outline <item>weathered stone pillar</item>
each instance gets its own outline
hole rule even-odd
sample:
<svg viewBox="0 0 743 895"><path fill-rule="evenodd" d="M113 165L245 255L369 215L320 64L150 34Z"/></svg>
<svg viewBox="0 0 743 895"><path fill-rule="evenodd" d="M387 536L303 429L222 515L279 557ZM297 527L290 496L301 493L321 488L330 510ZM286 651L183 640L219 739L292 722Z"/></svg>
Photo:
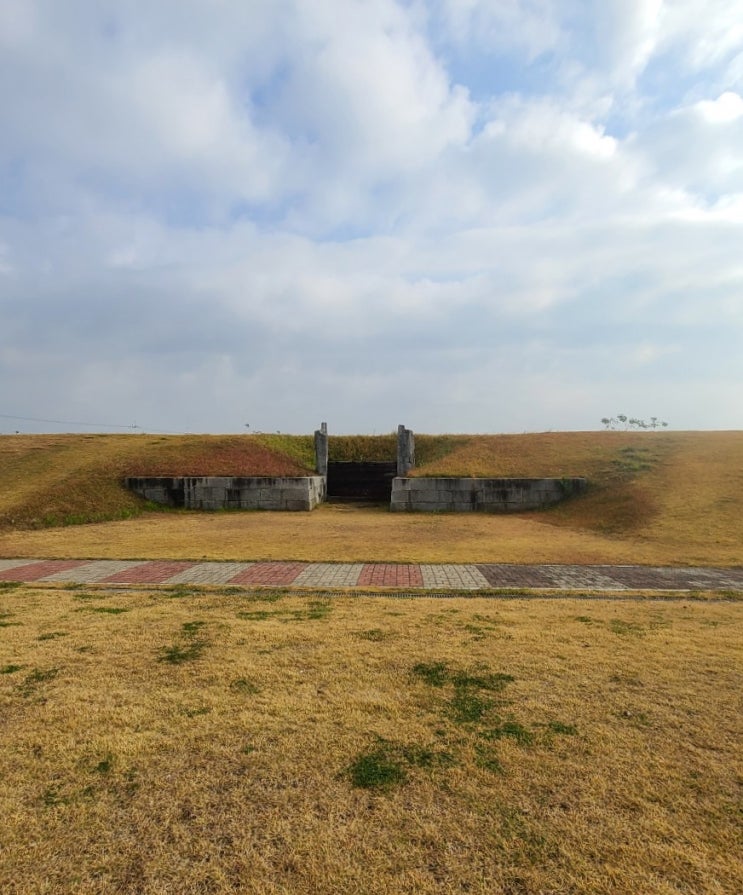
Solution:
<svg viewBox="0 0 743 895"><path fill-rule="evenodd" d="M314 434L315 451L316 459L316 470L318 474L327 477L328 469L328 461L329 453L328 444L327 423L322 421L320 430L316 430Z"/></svg>
<svg viewBox="0 0 743 895"><path fill-rule="evenodd" d="M397 453L397 475L403 477L407 475L410 469L414 468L415 464L415 448L414 433L402 424L398 426Z"/></svg>

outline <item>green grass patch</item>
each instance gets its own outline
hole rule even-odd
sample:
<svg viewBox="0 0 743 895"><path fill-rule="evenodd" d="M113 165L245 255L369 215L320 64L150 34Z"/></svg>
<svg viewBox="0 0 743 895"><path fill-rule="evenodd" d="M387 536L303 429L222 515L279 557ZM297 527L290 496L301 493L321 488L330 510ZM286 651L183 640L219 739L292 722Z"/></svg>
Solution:
<svg viewBox="0 0 743 895"><path fill-rule="evenodd" d="M158 661L175 665L181 664L198 659L208 645L208 641L204 639L196 639L196 635L207 624L202 621L185 622L181 627L182 636L186 642L177 642L169 646L161 648Z"/></svg>
<svg viewBox="0 0 743 895"><path fill-rule="evenodd" d="M287 591L283 590L261 589L247 592L242 589L238 589L244 600L248 602L252 602L275 603L287 596Z"/></svg>
<svg viewBox="0 0 743 895"><path fill-rule="evenodd" d="M388 634L380 629L376 628L370 630L355 632L354 636L356 639L374 642L381 642L388 638Z"/></svg>
<svg viewBox="0 0 743 895"><path fill-rule="evenodd" d="M306 608L286 610L282 609L264 610L241 610L236 613L237 618L248 621L267 621L273 619L283 622L298 622L312 620L324 619L330 614L332 607L330 601L310 601Z"/></svg>
<svg viewBox="0 0 743 895"><path fill-rule="evenodd" d="M253 682L245 678L238 678L240 679L233 680L230 685L230 690L241 695L254 695L260 692L260 688Z"/></svg>
<svg viewBox="0 0 743 895"><path fill-rule="evenodd" d="M236 613L236 617L242 620L251 621L265 621L271 618L279 616L283 613L277 610L241 610Z"/></svg>
<svg viewBox="0 0 743 895"><path fill-rule="evenodd" d="M643 634L644 630L642 625L618 619L613 619L609 621L609 629L614 633L622 636L627 635L632 635L639 636Z"/></svg>
<svg viewBox="0 0 743 895"><path fill-rule="evenodd" d="M503 690L507 684L512 683L515 679L511 674L485 672L480 674L474 674L466 672L456 672L451 675L451 680L456 689L474 689L495 692Z"/></svg>
<svg viewBox="0 0 743 895"><path fill-rule="evenodd" d="M413 666L412 673L427 683L428 685L436 687L443 687L449 680L449 671L446 663L442 662L437 662L429 663L421 662Z"/></svg>
<svg viewBox="0 0 743 895"><path fill-rule="evenodd" d="M176 665L195 660L201 656L207 644L205 641L194 641L186 645L176 644L161 648L161 654L158 661Z"/></svg>
<svg viewBox="0 0 743 895"><path fill-rule="evenodd" d="M557 721L550 721L547 726L550 731L555 734L572 736L578 734L577 726L572 724L567 724Z"/></svg>
<svg viewBox="0 0 743 895"><path fill-rule="evenodd" d="M403 762L392 754L388 748L380 747L358 755L352 762L348 769L351 783L354 787L366 789L388 790L407 781L407 773Z"/></svg>
<svg viewBox="0 0 743 895"><path fill-rule="evenodd" d="M481 721L492 706L492 700L480 696L466 690L457 690L448 705L448 712L453 721L458 724L475 724Z"/></svg>
<svg viewBox="0 0 743 895"><path fill-rule="evenodd" d="M48 808L67 805L71 803L72 799L68 794L64 794L59 786L49 786L44 789L39 800L43 806Z"/></svg>
<svg viewBox="0 0 743 895"><path fill-rule="evenodd" d="M436 767L447 767L455 763L454 757L447 751L414 744L403 744L379 738L373 747L362 752L352 761L348 768L348 774L353 787L388 791L408 781L410 769L432 769Z"/></svg>
<svg viewBox="0 0 743 895"><path fill-rule="evenodd" d="M76 610L78 612L86 612L113 615L118 615L126 613L130 611L128 608L118 607L93 606L89 607L81 607Z"/></svg>
<svg viewBox="0 0 743 895"><path fill-rule="evenodd" d="M475 753L476 757L475 762L477 766L486 770L493 774L502 775L505 773L504 768L499 758L492 749L481 744L475 744Z"/></svg>
<svg viewBox="0 0 743 895"><path fill-rule="evenodd" d="M180 599L204 594L205 590L198 586L182 584L173 585L163 588L161 592L167 597L173 599Z"/></svg>
<svg viewBox="0 0 743 895"><path fill-rule="evenodd" d="M28 696L35 692L40 686L53 680L58 676L60 669L56 667L46 669L35 669L26 676L20 685L23 696Z"/></svg>
<svg viewBox="0 0 743 895"><path fill-rule="evenodd" d="M203 706L195 708L184 709L183 714L187 717L191 718L205 715L211 713L211 708L206 706Z"/></svg>
<svg viewBox="0 0 743 895"><path fill-rule="evenodd" d="M107 753L93 768L94 772L102 775L109 774L113 769L115 761L114 757L111 753Z"/></svg>
<svg viewBox="0 0 743 895"><path fill-rule="evenodd" d="M514 740L520 744L525 746L530 745L534 742L534 734L520 723L512 720L503 722L495 726L481 732L482 737L489 740L497 740L505 738L509 738Z"/></svg>
<svg viewBox="0 0 743 895"><path fill-rule="evenodd" d="M7 664L0 667L0 674L12 674L20 670L24 667L23 665L13 664Z"/></svg>

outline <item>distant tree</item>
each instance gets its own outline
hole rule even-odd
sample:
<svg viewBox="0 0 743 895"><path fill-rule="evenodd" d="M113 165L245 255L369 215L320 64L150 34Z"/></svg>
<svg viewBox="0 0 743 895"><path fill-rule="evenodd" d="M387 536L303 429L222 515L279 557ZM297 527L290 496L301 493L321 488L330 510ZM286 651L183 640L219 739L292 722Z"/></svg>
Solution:
<svg viewBox="0 0 743 895"><path fill-rule="evenodd" d="M651 417L649 423L642 419L628 416L624 414L619 414L615 417L602 417L601 422L606 429L616 429L616 424L621 423L625 430L630 429L653 429L664 428L668 427L668 422L662 420L655 416Z"/></svg>

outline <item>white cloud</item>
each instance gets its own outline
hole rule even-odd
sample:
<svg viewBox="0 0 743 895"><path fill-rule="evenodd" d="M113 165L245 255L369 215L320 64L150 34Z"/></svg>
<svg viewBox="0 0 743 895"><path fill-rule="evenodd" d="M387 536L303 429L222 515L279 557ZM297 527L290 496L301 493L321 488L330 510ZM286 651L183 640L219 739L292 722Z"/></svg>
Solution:
<svg viewBox="0 0 743 895"><path fill-rule="evenodd" d="M724 196L743 192L743 161L740 150L743 140L743 100L738 94L728 91L713 100L703 100L675 110L655 122L632 140L633 146L642 153L648 165L652 167L654 179L686 190L703 198L706 203L713 204Z"/></svg>
<svg viewBox="0 0 743 895"><path fill-rule="evenodd" d="M693 69L700 69L714 65L727 59L743 46L743 2L739 0L706 0L702 3L697 0L666 0L663 5L662 18L663 25L662 42L664 46L676 45L681 47L687 62Z"/></svg>
<svg viewBox="0 0 743 895"><path fill-rule="evenodd" d="M700 115L708 122L714 124L728 124L743 116L743 98L733 91L726 91L715 100L704 100L699 102L696 107Z"/></svg>
<svg viewBox="0 0 743 895"><path fill-rule="evenodd" d="M600 57L599 66L607 71L611 82L620 88L632 87L652 57L661 36L661 18L664 6L663 0L603 0L593 5L596 16L596 51Z"/></svg>
<svg viewBox="0 0 743 895"><path fill-rule="evenodd" d="M529 60L533 60L541 54L558 46L564 37L557 6L547 0L500 0L496 3L485 0L439 0L439 12L450 39L465 46L478 45L512 52L518 50L524 52Z"/></svg>
<svg viewBox="0 0 743 895"><path fill-rule="evenodd" d="M263 429L306 430L325 417L334 429L388 429L402 421L425 430L528 429L597 426L600 417L624 406L641 415L659 413L677 425L743 425L736 403L718 401L741 376L743 194L741 88L730 81L739 42L727 5L679 3L416 2L333 0L326 2L123 2L108 10L85 0L68 5L0 0L0 107L4 135L0 145L0 411L69 419L116 416L164 429L241 429L246 419ZM498 68L509 90L452 61L454 55Z"/></svg>

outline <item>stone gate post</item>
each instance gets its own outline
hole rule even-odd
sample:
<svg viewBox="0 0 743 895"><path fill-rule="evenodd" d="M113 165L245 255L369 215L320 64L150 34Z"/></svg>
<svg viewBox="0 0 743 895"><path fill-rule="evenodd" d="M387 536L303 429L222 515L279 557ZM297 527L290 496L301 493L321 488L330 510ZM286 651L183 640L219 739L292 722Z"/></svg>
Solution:
<svg viewBox="0 0 743 895"><path fill-rule="evenodd" d="M328 470L328 461L329 453L328 444L327 423L322 421L320 429L315 431L314 436L316 463L316 472L321 475L327 478Z"/></svg>
<svg viewBox="0 0 743 895"><path fill-rule="evenodd" d="M397 450L397 473L398 477L403 477L407 475L410 469L414 468L415 464L415 446L414 433L401 424L398 427Z"/></svg>

